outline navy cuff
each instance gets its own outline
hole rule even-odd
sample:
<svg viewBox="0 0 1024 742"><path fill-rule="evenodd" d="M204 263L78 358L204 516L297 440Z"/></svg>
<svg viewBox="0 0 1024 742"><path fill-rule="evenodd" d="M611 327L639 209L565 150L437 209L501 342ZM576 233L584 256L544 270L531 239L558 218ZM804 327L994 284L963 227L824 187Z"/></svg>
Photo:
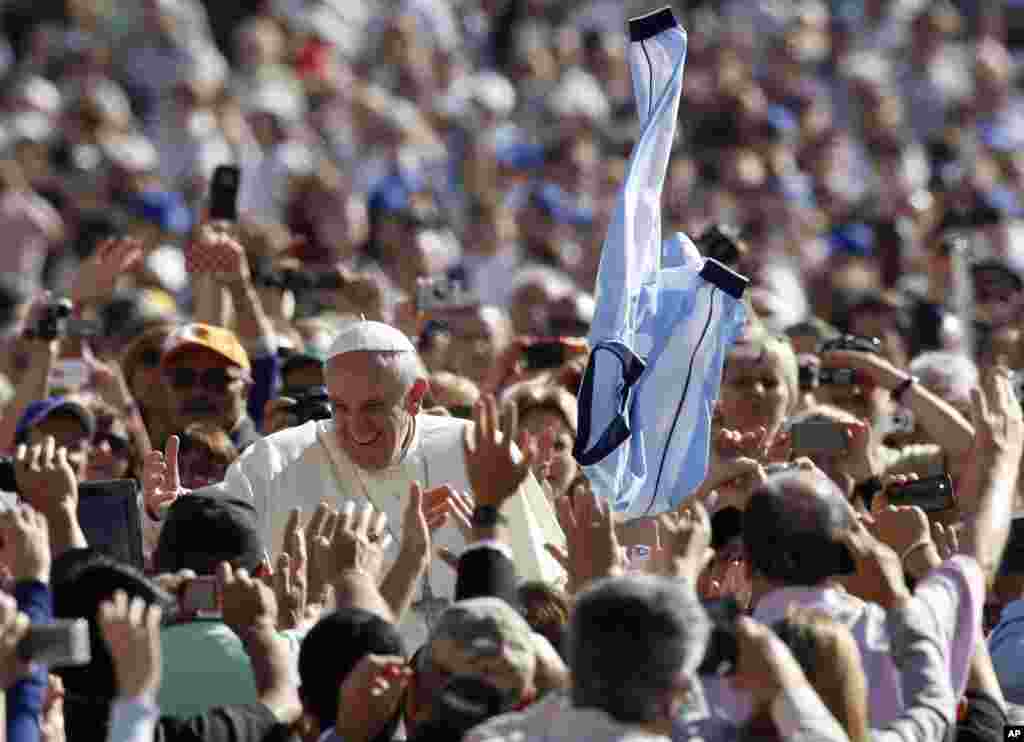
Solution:
<svg viewBox="0 0 1024 742"><path fill-rule="evenodd" d="M670 7L666 7L662 9L629 21L629 34L631 42L641 42L651 38L664 31L679 26Z"/></svg>

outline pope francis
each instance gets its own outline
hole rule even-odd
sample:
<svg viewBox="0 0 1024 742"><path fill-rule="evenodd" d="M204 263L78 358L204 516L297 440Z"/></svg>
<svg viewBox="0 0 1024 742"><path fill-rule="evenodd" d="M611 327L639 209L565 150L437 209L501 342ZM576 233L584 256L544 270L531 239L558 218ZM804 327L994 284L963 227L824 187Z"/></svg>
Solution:
<svg viewBox="0 0 1024 742"><path fill-rule="evenodd" d="M388 526L394 537L388 562L397 557L405 499L414 480L426 489L447 485L461 491L471 490L465 466L463 442L467 421L419 413L427 386L415 348L402 332L381 322L359 321L345 327L332 344L326 367L327 388L334 411L333 420L315 421L276 433L251 445L227 472L225 481L215 487L229 494L253 499L261 520L265 544L280 544L290 509L300 506L308 517L322 500L338 508L343 501L368 502L388 516ZM549 501L532 475L521 486L520 496L510 498L504 507L518 573L527 579L557 580L562 570L544 550L545 542L564 544L564 539ZM400 627L411 651L427 639L431 622L454 592L455 572L435 558L424 577L419 596ZM458 551L464 540L451 521L434 534L434 544Z"/></svg>

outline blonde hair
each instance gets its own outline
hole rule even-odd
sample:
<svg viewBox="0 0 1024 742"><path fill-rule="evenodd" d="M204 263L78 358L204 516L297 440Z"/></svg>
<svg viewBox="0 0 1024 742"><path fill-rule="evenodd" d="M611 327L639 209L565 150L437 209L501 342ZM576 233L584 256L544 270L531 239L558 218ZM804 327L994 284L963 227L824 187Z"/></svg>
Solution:
<svg viewBox="0 0 1024 742"><path fill-rule="evenodd" d="M788 337L776 335L768 332L756 319L746 335L740 341L752 351L764 356L770 356L781 367L783 378L789 397L789 407L786 414L790 415L795 412L799 404L801 397L799 386L799 366L795 351ZM730 359L727 353L726 360L726 367Z"/></svg>
<svg viewBox="0 0 1024 742"><path fill-rule="evenodd" d="M821 611L791 605L785 618L773 627L793 653L812 686L831 713L844 728L852 742L868 742L870 738L866 679L856 641L848 628Z"/></svg>

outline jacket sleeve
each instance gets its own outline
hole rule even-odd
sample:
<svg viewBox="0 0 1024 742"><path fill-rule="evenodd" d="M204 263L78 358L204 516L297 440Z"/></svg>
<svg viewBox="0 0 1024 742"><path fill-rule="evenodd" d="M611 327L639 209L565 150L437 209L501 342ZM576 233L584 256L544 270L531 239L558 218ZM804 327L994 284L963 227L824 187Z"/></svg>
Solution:
<svg viewBox="0 0 1024 742"><path fill-rule="evenodd" d="M637 347L636 336L642 313L656 312L657 306L649 301L640 306L644 285L654 277L661 266L662 238L661 209L663 188L677 125L688 38L669 8L630 21L629 59L641 129L602 249L595 291L595 313L588 339L592 351L579 396L579 430L574 456L586 469L595 492L612 503L630 488L629 447L622 445L630 435L628 417L633 388L643 370L643 357L651 348Z"/></svg>
<svg viewBox="0 0 1024 742"><path fill-rule="evenodd" d="M48 685L48 674L46 669L40 668L20 680L7 691L7 739L11 742L36 742L40 737L40 717ZM47 585L36 581L22 581L15 586L15 595L19 610L28 616L32 624L51 623L53 615L51 591Z"/></svg>
<svg viewBox="0 0 1024 742"><path fill-rule="evenodd" d="M913 742L943 739L955 722L958 693L962 692L974 646L981 635L982 607L985 583L980 568L972 558L958 556L949 560L918 585L913 598L903 606L890 612L888 618L895 664L901 669L905 710L902 715L886 727L873 732L874 742Z"/></svg>

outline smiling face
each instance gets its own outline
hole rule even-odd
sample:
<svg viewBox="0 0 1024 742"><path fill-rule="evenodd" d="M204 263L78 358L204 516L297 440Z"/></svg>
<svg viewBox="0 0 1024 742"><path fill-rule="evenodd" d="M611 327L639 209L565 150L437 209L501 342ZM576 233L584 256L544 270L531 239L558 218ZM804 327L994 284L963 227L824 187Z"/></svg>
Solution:
<svg viewBox="0 0 1024 742"><path fill-rule="evenodd" d="M335 433L339 446L359 468L371 471L387 468L398 460L412 428L413 418L418 413L423 395L428 387L422 378L412 383L402 377L401 360L396 359L396 354L387 355L378 353L355 351L336 356L328 362L326 374L328 391L334 410Z"/></svg>
<svg viewBox="0 0 1024 742"><path fill-rule="evenodd" d="M794 402L784 366L778 354L767 351L761 351L749 358L746 354L730 353L723 375L720 404L723 428L744 432L751 432L762 426L771 434L779 429Z"/></svg>

